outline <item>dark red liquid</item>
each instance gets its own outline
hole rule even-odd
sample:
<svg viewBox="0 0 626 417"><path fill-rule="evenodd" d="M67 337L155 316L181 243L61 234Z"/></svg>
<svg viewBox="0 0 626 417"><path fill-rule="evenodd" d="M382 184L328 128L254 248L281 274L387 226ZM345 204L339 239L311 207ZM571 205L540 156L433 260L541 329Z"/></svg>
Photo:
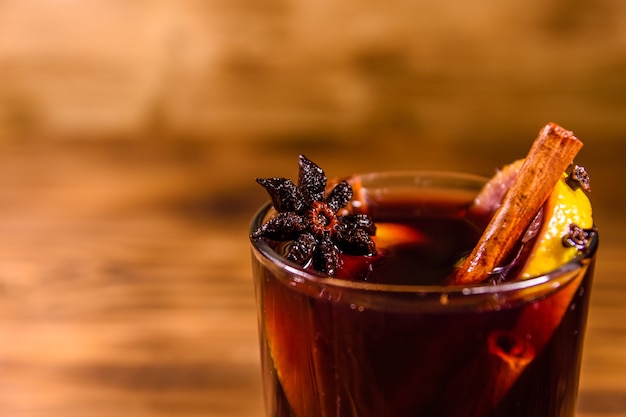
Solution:
<svg viewBox="0 0 626 417"><path fill-rule="evenodd" d="M419 310L385 308L357 303L340 290L298 291L298 285L278 280L271 271L255 263L259 301L262 356L268 415L274 417L418 417L500 416L505 417L573 417L578 387L578 376L592 268L568 285L539 300L499 306L485 310L478 308ZM414 230L419 239L403 239L402 245L381 247L381 256L369 260L345 258L341 273L345 278L395 284L426 285L441 283L461 255L473 248L480 231L464 218L465 208L460 204L427 202L416 212L414 203L389 202L369 205L375 222L400 225L402 230Z"/></svg>
<svg viewBox="0 0 626 417"><path fill-rule="evenodd" d="M452 271L456 262L471 251L481 234L481 230L465 217L465 207L450 206L446 207L436 206L443 209L441 212L424 213L418 217L407 214L399 204L391 206L370 205L369 211L376 220L379 234L396 234L392 238L393 243L378 242L378 255L369 259L360 256L354 257L344 256L337 277L346 279L376 283L416 285L440 285ZM408 217L403 221L398 223L398 213Z"/></svg>

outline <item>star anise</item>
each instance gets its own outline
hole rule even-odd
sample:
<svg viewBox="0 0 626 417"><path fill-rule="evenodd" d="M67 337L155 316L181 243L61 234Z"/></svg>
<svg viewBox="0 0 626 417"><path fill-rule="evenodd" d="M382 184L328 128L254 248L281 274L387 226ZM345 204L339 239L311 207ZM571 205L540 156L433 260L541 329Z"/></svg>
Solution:
<svg viewBox="0 0 626 417"><path fill-rule="evenodd" d="M304 156L300 154L298 186L287 178L258 178L257 182L268 191L277 214L251 234L253 238L266 238L279 241L291 241L286 257L290 260L304 266L311 262L314 269L334 276L339 265L340 253L351 255L372 255L376 253L376 246L371 238L375 233L376 228L369 215L352 213L339 216L339 211L348 204L353 195L352 187L345 181L341 181L326 195L327 178L322 169Z"/></svg>

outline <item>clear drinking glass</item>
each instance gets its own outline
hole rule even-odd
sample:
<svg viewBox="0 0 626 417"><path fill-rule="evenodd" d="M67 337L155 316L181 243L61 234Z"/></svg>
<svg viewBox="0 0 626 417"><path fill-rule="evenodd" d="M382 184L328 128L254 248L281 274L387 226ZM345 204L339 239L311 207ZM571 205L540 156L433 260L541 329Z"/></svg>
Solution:
<svg viewBox="0 0 626 417"><path fill-rule="evenodd" d="M324 277L302 269L279 255L262 239L252 240L253 268L259 324L263 379L267 417L454 417L467 416L574 417L581 356L597 241L595 234L589 252L542 276L495 285L449 286L371 283ZM441 233L454 237L453 230L446 230L446 220L460 216L485 182L484 178L463 174L427 172L408 173L374 173L360 176L365 203L381 208L371 214L375 222L382 213L399 218L430 215L443 219ZM262 224L271 208L268 204L256 214L250 227L253 231ZM419 271L414 272L416 282L420 282Z"/></svg>

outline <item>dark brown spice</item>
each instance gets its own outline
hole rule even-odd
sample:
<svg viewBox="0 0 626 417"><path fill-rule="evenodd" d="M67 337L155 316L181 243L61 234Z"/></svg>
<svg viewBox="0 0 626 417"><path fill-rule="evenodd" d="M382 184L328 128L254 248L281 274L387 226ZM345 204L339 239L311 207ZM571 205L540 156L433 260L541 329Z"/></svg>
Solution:
<svg viewBox="0 0 626 417"><path fill-rule="evenodd" d="M566 179L566 183L574 190L580 188L587 192L591 192L590 178L585 168L578 165L574 165L571 170L571 171Z"/></svg>
<svg viewBox="0 0 626 417"><path fill-rule="evenodd" d="M332 276L336 273L339 263L339 254L358 255L376 255L375 242L370 238L375 235L376 229L375 225L369 216L362 214L354 214L338 215L339 211L349 203L353 195L352 187L345 181L339 182L325 197L327 178L321 168L304 156L300 154L298 186L287 178L260 178L256 181L266 189L278 214L252 233L252 239L263 238L280 241L291 241L286 258L303 266L311 262L314 269Z"/></svg>
<svg viewBox="0 0 626 417"><path fill-rule="evenodd" d="M563 237L563 245L566 247L573 247L579 250L584 253L586 253L590 250L591 242L597 232L594 228L586 229L582 228L575 224L570 224L569 228L569 232Z"/></svg>

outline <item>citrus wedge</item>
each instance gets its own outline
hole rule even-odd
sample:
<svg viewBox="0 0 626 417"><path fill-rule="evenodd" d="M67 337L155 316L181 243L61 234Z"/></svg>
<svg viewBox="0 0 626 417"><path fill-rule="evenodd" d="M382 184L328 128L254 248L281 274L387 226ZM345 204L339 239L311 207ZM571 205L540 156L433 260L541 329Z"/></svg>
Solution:
<svg viewBox="0 0 626 417"><path fill-rule="evenodd" d="M563 244L563 239L569 232L572 224L584 229L592 228L593 224L591 203L583 190L579 188L574 190L566 182L567 174L563 174L562 178L558 181L544 208L544 220L539 232L537 240L523 269L521 278L527 278L543 274L555 269L576 257L578 249L574 247L569 247Z"/></svg>

